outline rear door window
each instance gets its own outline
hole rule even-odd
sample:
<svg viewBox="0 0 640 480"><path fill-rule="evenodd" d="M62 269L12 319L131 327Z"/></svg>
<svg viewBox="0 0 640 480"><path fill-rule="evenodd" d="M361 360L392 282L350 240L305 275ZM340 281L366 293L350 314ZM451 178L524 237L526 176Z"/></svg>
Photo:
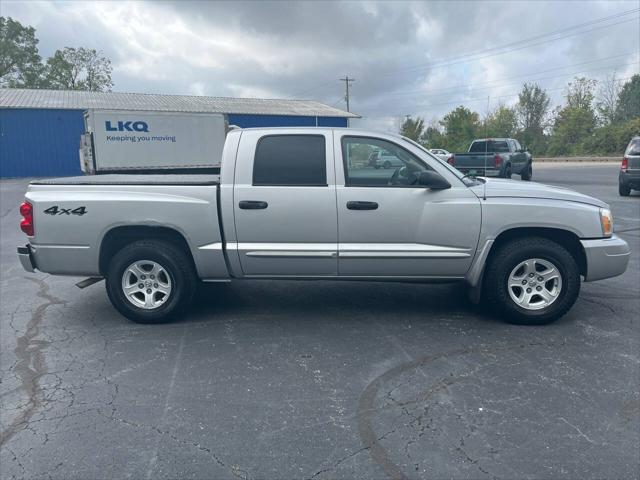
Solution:
<svg viewBox="0 0 640 480"><path fill-rule="evenodd" d="M321 135L268 135L259 140L255 152L253 172L253 185L258 186L327 186L325 137Z"/></svg>
<svg viewBox="0 0 640 480"><path fill-rule="evenodd" d="M493 140L485 141L479 141L473 142L469 150L470 153L484 153L485 151L489 153L502 153L509 152L509 147L506 141L497 141Z"/></svg>
<svg viewBox="0 0 640 480"><path fill-rule="evenodd" d="M640 138L636 138L632 139L628 146L626 152L625 150L625 155L632 156L639 156L640 154Z"/></svg>

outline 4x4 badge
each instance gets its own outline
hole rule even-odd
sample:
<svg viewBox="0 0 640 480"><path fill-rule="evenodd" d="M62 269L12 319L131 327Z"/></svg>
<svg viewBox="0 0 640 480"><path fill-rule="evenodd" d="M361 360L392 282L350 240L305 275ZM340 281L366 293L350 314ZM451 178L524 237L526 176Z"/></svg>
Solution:
<svg viewBox="0 0 640 480"><path fill-rule="evenodd" d="M87 213L85 206L78 207L73 209L69 208L60 208L56 205L46 209L43 213L54 216L55 215L76 215L81 216Z"/></svg>

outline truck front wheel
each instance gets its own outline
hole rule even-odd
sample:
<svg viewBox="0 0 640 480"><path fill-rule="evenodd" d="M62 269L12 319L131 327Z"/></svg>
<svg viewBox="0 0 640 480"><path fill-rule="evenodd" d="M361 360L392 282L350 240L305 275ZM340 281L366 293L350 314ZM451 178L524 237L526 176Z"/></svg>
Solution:
<svg viewBox="0 0 640 480"><path fill-rule="evenodd" d="M183 250L169 242L158 240L140 240L127 245L114 255L110 262L106 277L106 287L109 298L114 307L123 315L134 322L148 324L165 322L173 318L189 304L194 294L196 283L191 260Z"/></svg>
<svg viewBox="0 0 640 480"><path fill-rule="evenodd" d="M580 291L580 273L575 259L564 246L545 238L523 238L506 243L499 247L497 251L492 253L484 278L483 290L490 306L510 322L525 325L539 325L553 322L568 312L575 302Z"/></svg>

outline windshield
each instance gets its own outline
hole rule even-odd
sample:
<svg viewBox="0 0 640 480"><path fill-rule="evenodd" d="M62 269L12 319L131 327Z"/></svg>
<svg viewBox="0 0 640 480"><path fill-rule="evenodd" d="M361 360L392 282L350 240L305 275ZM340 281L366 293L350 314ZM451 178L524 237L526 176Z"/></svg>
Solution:
<svg viewBox="0 0 640 480"><path fill-rule="evenodd" d="M625 155L630 156L635 156L640 155L640 138L636 138L632 139L627 148Z"/></svg>
<svg viewBox="0 0 640 480"><path fill-rule="evenodd" d="M408 143L416 147L427 154L438 162L445 167L458 178L467 186L473 186L478 184L481 180L471 177L467 176L437 156L435 155L418 143L406 137L402 136L401 138Z"/></svg>
<svg viewBox="0 0 640 480"><path fill-rule="evenodd" d="M498 153L509 152L509 148L506 141L484 140L479 141L475 141L470 145L469 153L485 153L483 152Z"/></svg>

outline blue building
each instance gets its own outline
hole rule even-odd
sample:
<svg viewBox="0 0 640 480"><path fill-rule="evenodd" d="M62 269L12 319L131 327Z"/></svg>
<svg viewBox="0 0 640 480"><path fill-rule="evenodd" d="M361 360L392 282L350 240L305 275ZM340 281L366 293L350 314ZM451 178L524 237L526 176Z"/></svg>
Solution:
<svg viewBox="0 0 640 480"><path fill-rule="evenodd" d="M80 175L79 151L80 136L84 131L83 112L88 109L206 113L221 113L226 115L229 124L242 127L285 126L316 126L347 127L349 118L358 118L354 114L314 101L304 100L258 99L172 95L24 89L0 89L0 177L30 177Z"/></svg>

